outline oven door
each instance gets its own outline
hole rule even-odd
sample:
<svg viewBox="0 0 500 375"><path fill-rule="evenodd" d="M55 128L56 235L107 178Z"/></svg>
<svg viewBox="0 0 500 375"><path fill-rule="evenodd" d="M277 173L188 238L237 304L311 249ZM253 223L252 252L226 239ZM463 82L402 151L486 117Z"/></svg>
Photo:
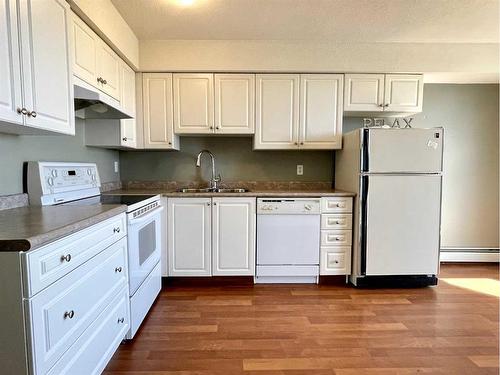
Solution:
<svg viewBox="0 0 500 375"><path fill-rule="evenodd" d="M137 218L129 218L133 215L129 213L128 226L128 249L129 271L129 279L130 295L132 296L156 265L160 259L161 255L161 219L163 208L161 206Z"/></svg>

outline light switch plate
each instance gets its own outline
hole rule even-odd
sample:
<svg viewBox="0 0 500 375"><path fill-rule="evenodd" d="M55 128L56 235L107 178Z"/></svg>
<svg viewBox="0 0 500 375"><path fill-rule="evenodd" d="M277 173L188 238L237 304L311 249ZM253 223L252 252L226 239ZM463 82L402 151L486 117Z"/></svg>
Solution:
<svg viewBox="0 0 500 375"><path fill-rule="evenodd" d="M303 175L303 165L297 165L297 175Z"/></svg>

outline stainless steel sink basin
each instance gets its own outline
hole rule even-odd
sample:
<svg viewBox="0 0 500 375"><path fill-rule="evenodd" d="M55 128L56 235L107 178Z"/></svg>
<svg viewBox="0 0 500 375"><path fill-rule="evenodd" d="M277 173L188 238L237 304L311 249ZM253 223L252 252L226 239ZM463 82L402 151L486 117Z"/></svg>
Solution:
<svg viewBox="0 0 500 375"><path fill-rule="evenodd" d="M221 188L214 189L208 188L203 188L199 189L195 188L182 188L178 190L181 193L244 193L249 191L249 190L242 188L229 189Z"/></svg>

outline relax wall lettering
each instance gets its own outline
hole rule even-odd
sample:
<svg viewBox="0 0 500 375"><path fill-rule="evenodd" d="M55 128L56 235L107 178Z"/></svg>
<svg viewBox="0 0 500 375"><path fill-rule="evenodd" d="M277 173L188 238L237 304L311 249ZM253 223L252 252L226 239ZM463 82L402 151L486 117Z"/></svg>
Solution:
<svg viewBox="0 0 500 375"><path fill-rule="evenodd" d="M402 128L412 128L411 123L413 120L413 117L408 118L394 118L393 123L387 123L385 118L363 118L363 125L365 128L374 127L379 127Z"/></svg>

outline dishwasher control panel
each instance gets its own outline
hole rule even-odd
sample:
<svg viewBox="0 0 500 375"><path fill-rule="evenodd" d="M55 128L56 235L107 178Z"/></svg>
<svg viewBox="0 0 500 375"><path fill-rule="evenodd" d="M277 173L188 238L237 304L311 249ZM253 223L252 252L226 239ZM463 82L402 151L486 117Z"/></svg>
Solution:
<svg viewBox="0 0 500 375"><path fill-rule="evenodd" d="M318 215L320 212L320 198L259 198L257 201L257 214L286 214L290 215L297 214L313 214Z"/></svg>

